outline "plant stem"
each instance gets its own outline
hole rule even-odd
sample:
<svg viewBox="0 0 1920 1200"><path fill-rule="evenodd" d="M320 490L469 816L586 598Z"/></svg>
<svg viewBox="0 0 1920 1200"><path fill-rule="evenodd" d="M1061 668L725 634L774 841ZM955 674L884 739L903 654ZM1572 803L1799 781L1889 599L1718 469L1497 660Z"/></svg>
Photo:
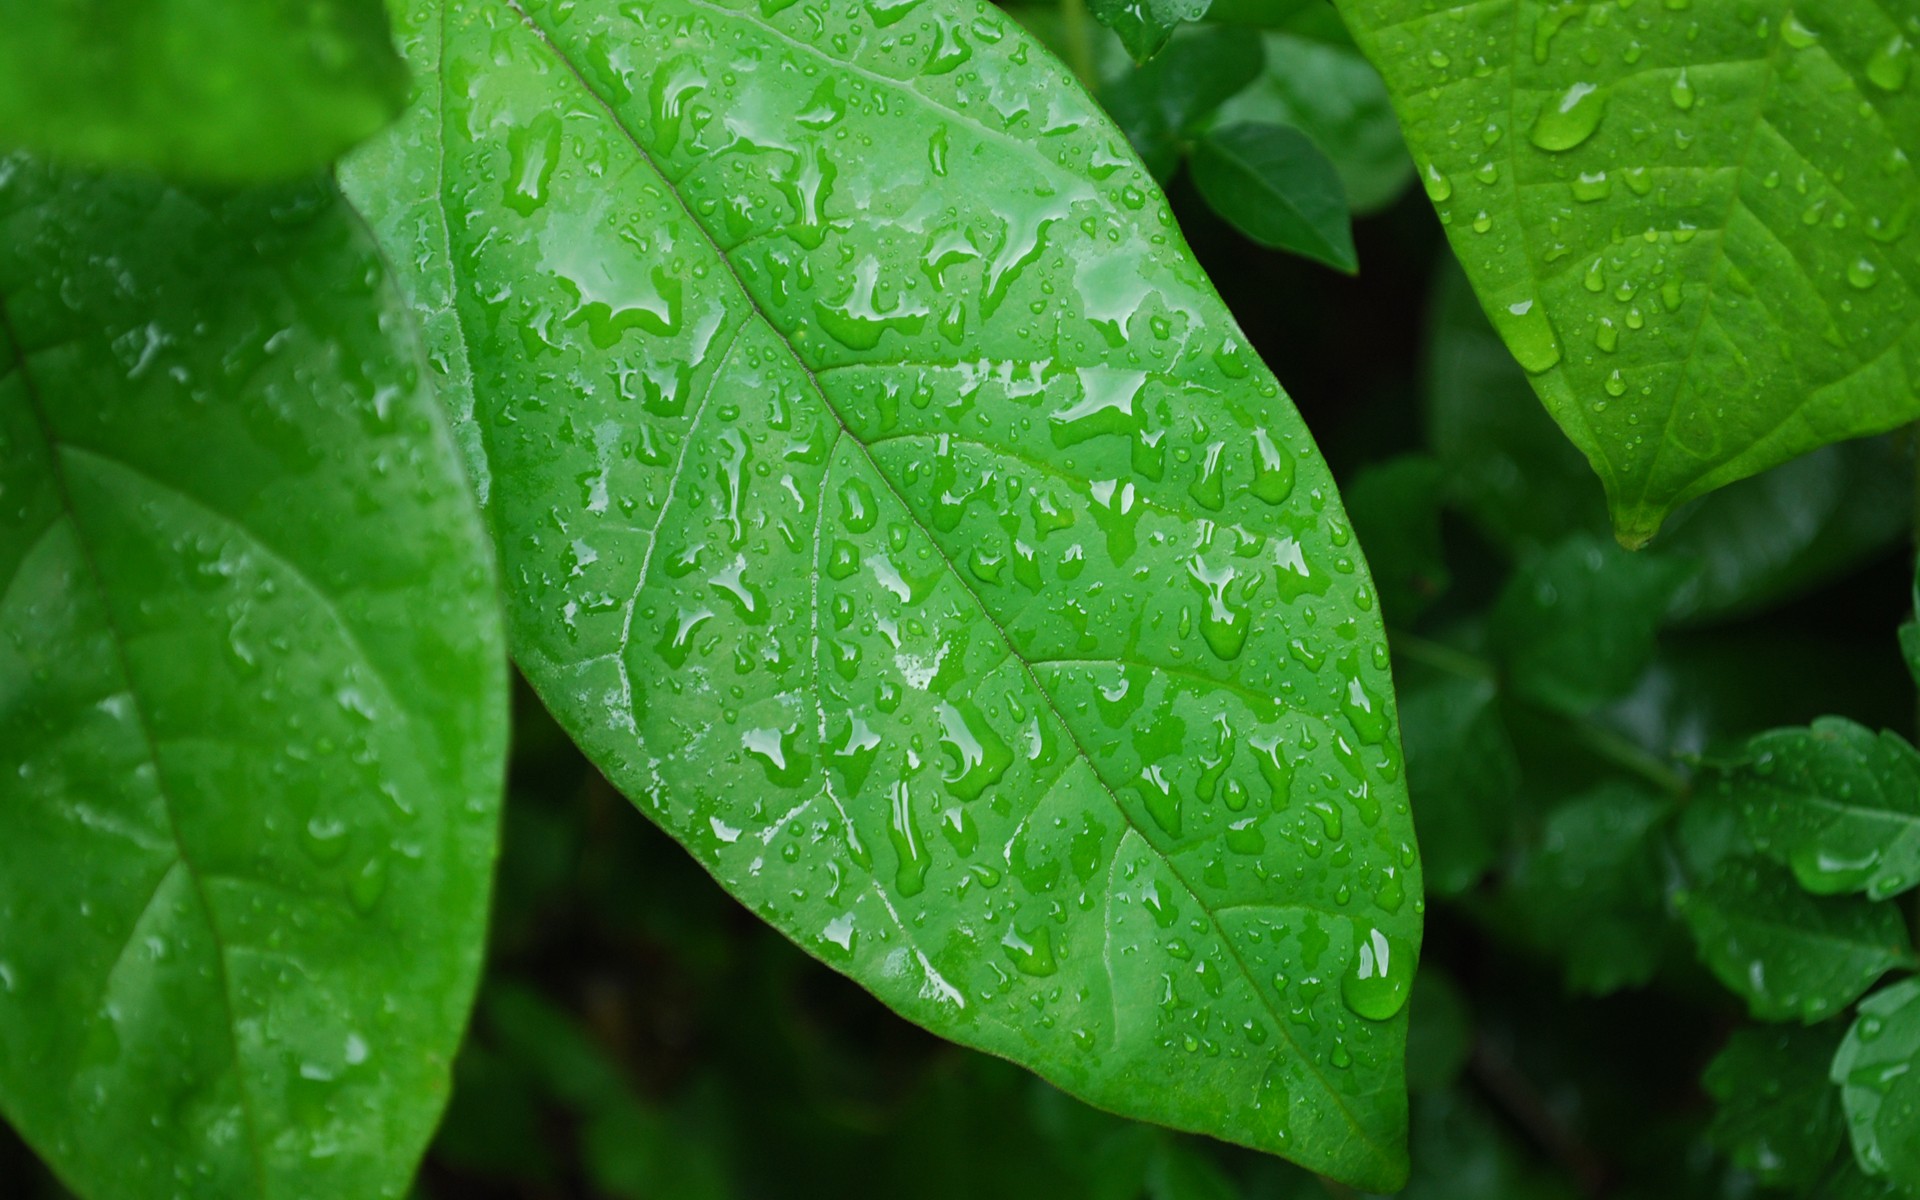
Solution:
<svg viewBox="0 0 1920 1200"><path fill-rule="evenodd" d="M1618 733L1580 718L1568 718L1568 724L1579 742L1599 757L1629 773L1634 774L1675 798L1683 797L1689 788L1686 778L1666 762Z"/></svg>
<svg viewBox="0 0 1920 1200"><path fill-rule="evenodd" d="M1085 0L1060 0L1060 10L1069 66L1083 87L1091 94L1098 90L1097 72L1095 67L1091 24Z"/></svg>

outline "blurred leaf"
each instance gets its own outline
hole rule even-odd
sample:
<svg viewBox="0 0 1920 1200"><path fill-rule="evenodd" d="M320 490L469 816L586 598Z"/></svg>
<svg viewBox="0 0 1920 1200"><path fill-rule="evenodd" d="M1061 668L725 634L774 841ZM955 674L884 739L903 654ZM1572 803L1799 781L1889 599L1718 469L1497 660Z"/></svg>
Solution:
<svg viewBox="0 0 1920 1200"><path fill-rule="evenodd" d="M1451 1086L1465 1067L1471 1051L1472 1026L1467 1004L1458 988L1442 968L1424 964L1416 978L1409 1006L1408 1083L1411 1092L1432 1092Z"/></svg>
<svg viewBox="0 0 1920 1200"><path fill-rule="evenodd" d="M1156 178L1164 182L1177 168L1187 140L1222 103L1260 77L1262 63L1260 41L1241 30L1210 27L1180 33L1150 63L1119 75L1101 89L1100 100Z"/></svg>
<svg viewBox="0 0 1920 1200"><path fill-rule="evenodd" d="M1832 1062L1831 1080L1840 1086L1850 1139L1859 1165L1869 1175L1882 1177L1920 1194L1920 980L1908 979L1878 992L1861 1003L1859 1011Z"/></svg>
<svg viewBox="0 0 1920 1200"><path fill-rule="evenodd" d="M1220 106L1216 119L1220 125L1275 124L1296 127L1306 133L1334 165L1354 216L1373 214L1394 202L1414 179L1413 163L1405 148L1384 85L1377 72L1353 46L1292 32L1267 32L1261 35L1266 60L1257 80ZM1241 40L1251 40L1244 29L1228 31ZM1329 7L1316 1L1314 7L1331 14Z"/></svg>
<svg viewBox="0 0 1920 1200"><path fill-rule="evenodd" d="M0 151L21 147L63 161L97 166L148 168L194 180L229 184L292 177L321 167L395 117L407 97L407 73L394 50L381 0L305 0L301 3L234 3L227 0L37 0L6 6L6 35L0 38Z"/></svg>
<svg viewBox="0 0 1920 1200"><path fill-rule="evenodd" d="M1439 461L1424 455L1404 455L1363 470L1353 478L1344 491L1349 516L1373 574L1385 620L1392 626L1410 628L1421 612L1448 588L1450 580L1442 549L1440 521L1445 472Z"/></svg>
<svg viewBox="0 0 1920 1200"><path fill-rule="evenodd" d="M1316 29L1351 46L1351 42L1337 14L1326 0L1213 0L1205 15L1206 21L1268 29L1297 29L1303 27Z"/></svg>
<svg viewBox="0 0 1920 1200"><path fill-rule="evenodd" d="M1622 542L1643 545L1676 505L1838 439L1888 430L1920 414L1920 396L1905 377L1920 344L1913 289L1920 259L1900 238L1911 214L1920 144L1920 106L1905 88L1910 30L1872 3L1777 8L1763 28L1741 4L1659 9L1622 21L1601 18L1611 8L1569 7L1547 17L1521 0L1429 6L1417 0L1339 0L1350 30L1386 79L1430 197L1487 310L1544 402L1602 477ZM1814 192L1776 185L1802 177L1821 182ZM1647 140L1655 128L1673 133L1655 153Z"/></svg>
<svg viewBox="0 0 1920 1200"><path fill-rule="evenodd" d="M1840 1031L1837 1025L1824 1024L1808 1029L1789 1027L1750 1028L1737 1031L1707 1068L1702 1083L1718 1104L1710 1133L1714 1143L1766 1186L1806 1190L1827 1171L1843 1134L1838 1092L1827 1079Z"/></svg>
<svg viewBox="0 0 1920 1200"><path fill-rule="evenodd" d="M1334 168L1308 134L1289 126L1241 124L1211 128L1194 146L1190 167L1194 182L1210 207L1251 239L1270 248L1288 250L1351 274L1358 268L1344 188Z"/></svg>
<svg viewBox="0 0 1920 1200"><path fill-rule="evenodd" d="M1602 995L1650 980L1665 948L1670 926L1661 902L1651 834L1672 807L1667 799L1631 783L1613 782L1558 806L1548 815L1537 847L1520 857L1508 881L1509 899L1539 945L1559 952L1570 991Z"/></svg>
<svg viewBox="0 0 1920 1200"><path fill-rule="evenodd" d="M1200 19L1208 10L1210 0L1087 0L1088 8L1099 22L1114 31L1137 63L1145 63L1160 51L1180 25Z"/></svg>
<svg viewBox="0 0 1920 1200"><path fill-rule="evenodd" d="M444 1118L433 1140L434 1159L477 1174L550 1184L557 1172L554 1157L544 1141L537 1088L514 1060L481 1044L478 1038L470 1037L455 1062L453 1092Z"/></svg>
<svg viewBox="0 0 1920 1200"><path fill-rule="evenodd" d="M1684 809L1675 834L1686 879L1674 896L1702 960L1727 988L1744 998L1757 1020L1817 1022L1841 1012L1888 970L1913 963L1907 929L1896 907L1855 897L1813 897L1800 888L1789 871L1753 853L1730 806L1698 797Z"/></svg>
<svg viewBox="0 0 1920 1200"><path fill-rule="evenodd" d="M471 356L471 404L449 368L446 403L484 435L485 493L504 562L516 660L596 765L751 910L908 1017L950 1039L1011 1058L1112 1109L1286 1153L1360 1184L1391 1185L1404 1171L1404 1012L1423 916L1378 608L1329 475L1303 424L1170 226L1164 199L1061 65L993 7L896 6L878 37L865 9L716 8L699 0L422 3L401 14L406 48L433 86L390 139L343 172L430 311L453 305L436 349ZM717 171L711 138L753 114L804 113L774 146L742 139ZM675 80L684 69L705 80L698 99L663 116L640 79ZM975 114L1011 97L1046 118L1012 127ZM942 247L930 278L923 215L938 210ZM1033 385L1057 394L1056 419L1032 421ZM1182 442L1197 420L1220 435L1197 453ZM1266 1098L1283 1085L1289 1097L1285 1139ZM1073 370L1039 369L1072 342ZM983 359L1029 364L981 377ZM1277 619L1288 603L1317 624ZM1245 558L1259 537L1277 559Z"/></svg>
<svg viewBox="0 0 1920 1200"><path fill-rule="evenodd" d="M432 394L408 312L373 243L328 180L227 194L185 193L137 173L94 176L15 155L0 162L0 591L0 1110L79 1192L94 1197L294 1195L355 1200L401 1195L431 1135L479 972L506 746L507 678L494 572L484 529Z"/></svg>
<svg viewBox="0 0 1920 1200"><path fill-rule="evenodd" d="M1402 669L1401 722L1409 790L1429 890L1440 895L1456 894L1474 884L1495 860L1506 842L1520 768L1495 702L1498 690L1494 680L1438 675L1416 686L1408 686L1409 673Z"/></svg>
<svg viewBox="0 0 1920 1200"><path fill-rule="evenodd" d="M1184 1139L1168 1138L1163 1141L1149 1167L1146 1194L1149 1200L1239 1200L1239 1190L1214 1161L1196 1145Z"/></svg>
<svg viewBox="0 0 1920 1200"><path fill-rule="evenodd" d="M1884 899L1920 883L1920 753L1895 733L1875 732L1843 718L1826 716L1807 728L1775 730L1752 737L1741 756L1717 766L1715 778L1723 793L1741 806L1755 847L1791 869L1802 887L1817 894L1864 892L1872 899Z"/></svg>
<svg viewBox="0 0 1920 1200"><path fill-rule="evenodd" d="M1518 694L1560 711L1578 715L1624 693L1637 680L1653 653L1656 628L1673 594L1685 582L1690 569L1686 565L1628 552L1590 535L1573 535L1516 571L1493 609L1489 640Z"/></svg>
<svg viewBox="0 0 1920 1200"><path fill-rule="evenodd" d="M1412 1112L1412 1153L1420 1168L1407 1187L1396 1195L1404 1200L1573 1200L1573 1189L1529 1161L1527 1153L1497 1120L1493 1119L1461 1089L1416 1097Z"/></svg>
<svg viewBox="0 0 1920 1200"><path fill-rule="evenodd" d="M1842 1157L1814 1195L1812 1200L1910 1200L1920 1192L1903 1187L1889 1179L1870 1177L1863 1173L1850 1153Z"/></svg>

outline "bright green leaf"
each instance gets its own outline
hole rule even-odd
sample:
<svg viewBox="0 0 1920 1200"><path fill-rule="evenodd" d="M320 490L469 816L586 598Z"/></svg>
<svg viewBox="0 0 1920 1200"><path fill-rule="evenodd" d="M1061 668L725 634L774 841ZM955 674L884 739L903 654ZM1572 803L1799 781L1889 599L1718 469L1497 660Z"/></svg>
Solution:
<svg viewBox="0 0 1920 1200"><path fill-rule="evenodd" d="M319 168L383 126L401 109L407 94L406 70L393 49L381 0L308 0L302 3L236 3L217 0L42 0L7 5L0 45L0 150L22 148L78 163L149 168L201 181L236 182L287 177Z"/></svg>
<svg viewBox="0 0 1920 1200"><path fill-rule="evenodd" d="M1344 189L1336 170L1306 133L1286 125L1238 124L1211 128L1194 147L1190 167L1195 185L1212 209L1250 238L1271 248L1288 250L1352 274L1358 267Z"/></svg>
<svg viewBox="0 0 1920 1200"><path fill-rule="evenodd" d="M1242 30L1214 27L1194 30L1173 38L1163 52L1144 66L1127 70L1102 88L1101 101L1157 179L1164 181L1176 171L1188 137L1227 100L1259 79L1262 66L1261 42Z"/></svg>
<svg viewBox="0 0 1920 1200"><path fill-rule="evenodd" d="M1160 51L1181 25L1198 20L1206 14L1210 0L1086 0L1088 9L1100 23L1115 31L1136 63L1145 63Z"/></svg>
<svg viewBox="0 0 1920 1200"><path fill-rule="evenodd" d="M1920 980L1907 979L1866 998L1832 1062L1831 1080L1840 1087L1851 1143L1858 1163L1866 1174L1890 1180L1911 1192L1920 1189Z"/></svg>
<svg viewBox="0 0 1920 1200"><path fill-rule="evenodd" d="M518 661L596 763L751 908L913 1020L1029 1066L1102 1107L1271 1149L1367 1186L1395 1186L1404 1172L1403 1007L1419 940L1420 891L1377 605L1332 484L1301 423L1174 234L1165 202L1120 135L1030 38L989 6L941 4L824 12L664 0L644 14L596 0L556 9L467 3L410 12L405 40L423 76L449 81L347 178L432 306L453 299L446 360L467 352L477 395L466 422L484 448Z"/></svg>
<svg viewBox="0 0 1920 1200"><path fill-rule="evenodd" d="M1828 1081L1828 1069L1840 1037L1836 1025L1823 1025L1808 1029L1789 1027L1750 1028L1737 1031L1707 1068L1702 1083L1718 1104L1709 1134L1715 1144L1764 1185L1805 1191L1825 1173L1843 1136L1838 1093Z"/></svg>
<svg viewBox="0 0 1920 1200"><path fill-rule="evenodd" d="M1642 545L1678 504L1833 440L1887 430L1920 414L1920 395L1909 380L1920 367L1920 242L1904 237L1920 191L1920 89L1906 86L1914 32L1899 23L1901 8L1854 0L1818 5L1673 4L1621 17L1614 7L1451 1L1435 9L1412 0L1338 0L1356 40L1385 77L1424 183L1486 309L1546 405L1601 476L1621 541Z"/></svg>
<svg viewBox="0 0 1920 1200"><path fill-rule="evenodd" d="M1538 944L1555 952L1562 962L1568 989L1577 993L1606 994L1650 980L1666 943L1667 918L1662 910L1651 835L1670 810L1670 802L1635 785L1614 781L1556 807L1545 822L1537 845L1519 859L1508 881L1508 894L1518 917Z"/></svg>
<svg viewBox="0 0 1920 1200"><path fill-rule="evenodd" d="M1260 34L1266 65L1257 80L1219 108L1219 124L1278 124L1294 126L1307 133L1336 168L1353 212L1361 216L1383 209L1397 199L1414 177L1413 167L1380 76L1355 48L1291 30ZM1253 40L1244 28L1225 31L1245 42ZM1314 8L1332 12L1316 1Z"/></svg>
<svg viewBox="0 0 1920 1200"><path fill-rule="evenodd" d="M1788 871L1752 853L1731 807L1698 796L1685 808L1677 834L1686 879L1674 898L1691 931L1701 959L1728 988L1746 999L1751 1014L1759 1020L1815 1023L1841 1012L1888 970L1914 962L1906 928L1896 907L1855 897L1815 897L1802 890Z"/></svg>
<svg viewBox="0 0 1920 1200"><path fill-rule="evenodd" d="M1920 754L1899 735L1886 731L1876 733L1842 717L1817 719L1809 728L1773 730L1750 739L1739 758L1722 765L1717 780L1724 793L1743 808L1749 833L1757 848L1793 870L1802 887L1819 894L1864 892L1874 899L1884 899L1920 883Z"/></svg>
<svg viewBox="0 0 1920 1200"><path fill-rule="evenodd" d="M1519 765L1496 704L1498 689L1493 680L1436 674L1430 682L1404 684L1400 712L1407 762L1408 784L1429 887L1436 894L1455 895L1476 883L1497 858L1509 834L1514 801L1519 783Z"/></svg>
<svg viewBox="0 0 1920 1200"><path fill-rule="evenodd" d="M1576 534L1515 572L1494 608L1491 640L1518 694L1564 712L1581 713L1623 693L1641 673L1653 651L1655 632L1673 594L1687 580L1691 567L1652 556L1631 555L1600 539Z"/></svg>
<svg viewBox="0 0 1920 1200"><path fill-rule="evenodd" d="M212 199L129 178L90 180L15 157L0 165L0 493L9 497L0 535L6 569L0 759L0 1110L86 1196L400 1196L439 1115L479 965L505 744L505 658L485 535L423 376L426 366L374 246L328 183Z"/></svg>

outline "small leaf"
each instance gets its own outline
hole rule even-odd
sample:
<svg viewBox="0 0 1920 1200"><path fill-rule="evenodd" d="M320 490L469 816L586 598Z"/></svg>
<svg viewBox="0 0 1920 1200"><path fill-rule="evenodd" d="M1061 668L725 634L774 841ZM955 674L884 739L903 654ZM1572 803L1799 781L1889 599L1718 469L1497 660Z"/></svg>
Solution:
<svg viewBox="0 0 1920 1200"><path fill-rule="evenodd" d="M1154 181L1062 67L993 7L953 3L825 10L678 0L654 3L417 3L400 21L422 79L452 81L342 175L443 320L450 403L483 453L517 659L554 714L612 780L751 909L905 1015L952 1039L1010 1058L1112 1110L1273 1150L1368 1187L1395 1187L1405 1172L1402 1050L1422 902L1377 601L1324 461L1179 239Z"/></svg>
<svg viewBox="0 0 1920 1200"><path fill-rule="evenodd" d="M1293 126L1306 133L1333 163L1355 216L1379 212L1397 199L1414 179L1413 163L1403 141L1384 84L1375 68L1349 43L1326 40L1298 28L1259 34L1266 62L1257 80L1219 107L1217 120L1220 125L1273 124ZM1338 25L1330 7L1317 1L1312 6ZM1245 29L1233 29L1231 34L1244 42L1254 40ZM1217 2L1209 18L1219 15Z"/></svg>
<svg viewBox="0 0 1920 1200"><path fill-rule="evenodd" d="M1738 757L1718 767L1717 784L1744 811L1747 828L1757 848L1793 870L1802 887L1817 894L1862 892L1881 900L1920 884L1920 753L1894 732L1876 733L1841 717L1817 719L1810 728L1776 730L1751 738Z"/></svg>
<svg viewBox="0 0 1920 1200"><path fill-rule="evenodd" d="M176 192L134 175L88 178L15 157L0 163L0 319L1 558L6 564L0 747L0 1110L84 1196L296 1196L352 1200L403 1195L439 1115L480 962L505 750L506 664L486 536L424 377L425 363L377 251L329 183L219 196Z"/></svg>
<svg viewBox="0 0 1920 1200"><path fill-rule="evenodd" d="M1670 801L1632 784L1616 782L1602 785L1553 809L1543 826L1538 844L1520 857L1508 881L1508 897L1520 922L1538 943L1561 958L1568 988L1575 993L1603 995L1649 981L1667 944L1668 921L1661 907L1651 835L1671 810Z"/></svg>
<svg viewBox="0 0 1920 1200"><path fill-rule="evenodd" d="M290 177L322 166L387 123L402 108L407 92L407 74L389 39L386 12L379 0L308 0L302 3L233 3L216 0L47 0L10 7L0 47L0 150L19 148L86 165L150 168L190 179L229 183Z"/></svg>
<svg viewBox="0 0 1920 1200"><path fill-rule="evenodd" d="M1250 238L1271 248L1288 250L1350 274L1358 269L1345 193L1337 172L1308 135L1290 126L1243 124L1213 128L1197 143L1190 161L1194 182L1212 209Z"/></svg>
<svg viewBox="0 0 1920 1200"><path fill-rule="evenodd" d="M1827 1077L1839 1036L1837 1026L1823 1025L1808 1029L1789 1027L1751 1028L1737 1031L1708 1067L1702 1083L1718 1104L1709 1134L1714 1143L1766 1186L1805 1191L1825 1173L1843 1136L1838 1093Z"/></svg>
<svg viewBox="0 0 1920 1200"><path fill-rule="evenodd" d="M1144 66L1129 70L1101 89L1102 103L1158 180L1167 181L1178 167L1185 140L1228 99L1258 79L1262 64L1260 42L1239 30L1211 27L1176 36L1161 54Z"/></svg>
<svg viewBox="0 0 1920 1200"><path fill-rule="evenodd" d="M1831 1080L1839 1086L1854 1154L1862 1170L1870 1176L1881 1177L1910 1191L1920 1189L1920 980L1907 979L1877 993L1861 1003L1859 1013L1832 1061Z"/></svg>
<svg viewBox="0 0 1920 1200"><path fill-rule="evenodd" d="M1696 796L1679 821L1678 840L1688 880L1674 898L1691 931L1701 959L1728 988L1746 999L1751 1014L1759 1020L1816 1023L1842 1011L1888 970L1914 962L1907 931L1896 907L1852 897L1814 897L1800 889L1788 871L1752 853L1731 807Z"/></svg>
<svg viewBox="0 0 1920 1200"><path fill-rule="evenodd" d="M1909 367L1920 353L1920 249L1906 233L1920 186L1920 89L1907 85L1913 32L1901 25L1906 10L1853 3L1770 7L1764 14L1730 4L1665 6L1628 21L1608 20L1612 8L1453 0L1436 7L1413 0L1338 0L1354 38L1385 78L1422 179L1482 303L1548 409L1601 476L1621 542L1644 545L1678 504L1832 441L1889 430L1920 415Z"/></svg>
<svg viewBox="0 0 1920 1200"><path fill-rule="evenodd" d="M1493 680L1437 675L1429 682L1406 683L1400 705L1410 795L1430 890L1441 895L1457 894L1474 885L1496 860L1504 846L1519 782L1519 764L1495 703L1499 691Z"/></svg>
<svg viewBox="0 0 1920 1200"><path fill-rule="evenodd" d="M1684 583L1692 567L1654 557L1633 555L1591 536L1576 534L1514 573L1493 611L1491 640L1518 694L1569 714L1581 714L1624 692L1642 672L1654 649L1654 634L1674 592Z"/></svg>
<svg viewBox="0 0 1920 1200"><path fill-rule="evenodd" d="M1201 19L1207 12L1210 0L1088 0L1088 9L1098 21L1116 33L1136 63L1145 63L1158 53L1181 25Z"/></svg>

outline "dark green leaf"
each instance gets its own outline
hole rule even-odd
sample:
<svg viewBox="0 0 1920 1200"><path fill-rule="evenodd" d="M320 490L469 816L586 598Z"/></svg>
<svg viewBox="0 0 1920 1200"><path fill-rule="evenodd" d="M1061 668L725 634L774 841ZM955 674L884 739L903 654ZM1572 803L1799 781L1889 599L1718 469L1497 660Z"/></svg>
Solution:
<svg viewBox="0 0 1920 1200"><path fill-rule="evenodd" d="M1558 953L1569 989L1576 993L1604 994L1645 983L1653 974L1665 945L1666 922L1650 836L1671 808L1668 800L1629 783L1607 783L1556 808L1546 819L1538 845L1520 859L1509 881L1510 900L1537 943Z"/></svg>
<svg viewBox="0 0 1920 1200"><path fill-rule="evenodd" d="M401 108L407 93L406 72L391 43L381 0L308 0L302 3L235 3L218 0L41 0L7 7L0 56L0 150L19 147L78 163L152 168L196 180L235 182L285 177L319 168L386 124Z"/></svg>
<svg viewBox="0 0 1920 1200"><path fill-rule="evenodd" d="M1114 31L1137 63L1144 63L1157 54L1181 25L1198 20L1208 12L1209 0L1087 0L1087 8L1101 23Z"/></svg>
<svg viewBox="0 0 1920 1200"><path fill-rule="evenodd" d="M1360 472L1346 490L1346 503L1357 535L1372 567L1385 618L1397 627L1410 627L1426 607L1446 590L1450 581L1441 544L1440 518L1445 472L1438 460L1422 455L1405 455Z"/></svg>
<svg viewBox="0 0 1920 1200"><path fill-rule="evenodd" d="M1723 793L1741 806L1755 846L1792 870L1803 888L1819 894L1863 892L1879 900L1920 884L1920 755L1902 738L1891 732L1876 733L1842 717L1817 719L1809 728L1775 730L1751 738L1740 757L1720 766L1715 778Z"/></svg>
<svg viewBox="0 0 1920 1200"><path fill-rule="evenodd" d="M1146 1200L1239 1200L1239 1190L1214 1161L1201 1148L1180 1140L1168 1139L1159 1148L1147 1171Z"/></svg>
<svg viewBox="0 0 1920 1200"><path fill-rule="evenodd" d="M476 401L452 400L485 448L517 657L553 712L611 778L755 911L907 1016L959 1041L1017 1060L1104 1107L1278 1151L1370 1187L1402 1176L1404 1002L1420 935L1419 883L1377 605L1324 462L1177 237L1154 182L1057 63L995 9L975 4L823 12L665 0L640 19L608 0L565 5L460 2L407 15L408 46L424 76L451 81L347 176L432 306L453 299L444 357L469 354Z"/></svg>
<svg viewBox="0 0 1920 1200"><path fill-rule="evenodd" d="M1212 209L1259 244L1297 253L1351 274L1358 269L1346 197L1337 171L1306 133L1285 125L1236 124L1211 128L1193 149L1191 167L1194 182Z"/></svg>
<svg viewBox="0 0 1920 1200"><path fill-rule="evenodd" d="M133 177L93 180L14 158L0 162L0 317L0 552L6 563L0 758L0 1109L79 1191L90 1196L400 1196L437 1119L480 962L505 742L505 661L485 535L431 396L405 311L370 240L328 184L224 197L189 196Z"/></svg>
<svg viewBox="0 0 1920 1200"><path fill-rule="evenodd" d="M1753 1028L1737 1031L1704 1073L1703 1084L1718 1104L1710 1132L1713 1142L1766 1186L1806 1190L1828 1170L1843 1133L1837 1090L1828 1081L1828 1071L1840 1036L1837 1026L1823 1025L1812 1028Z"/></svg>
<svg viewBox="0 0 1920 1200"><path fill-rule="evenodd" d="M1788 871L1752 853L1729 806L1697 798L1684 811L1677 836L1687 879L1675 896L1702 960L1729 989L1745 999L1754 1018L1771 1021L1799 1020L1808 1025L1832 1016L1850 1004L1887 970L1913 963L1907 931L1896 907L1853 897L1816 897L1803 892Z"/></svg>
<svg viewBox="0 0 1920 1200"><path fill-rule="evenodd" d="M1616 8L1451 0L1437 9L1414 0L1339 0L1356 40L1385 77L1427 189L1483 304L1548 408L1602 477L1622 542L1644 544L1676 505L1836 439L1886 430L1920 415L1920 396L1908 379L1920 350L1920 241L1904 237L1920 188L1920 88L1907 87L1913 30L1900 23L1906 10L1851 0L1816 6L1673 5L1615 20Z"/></svg>
<svg viewBox="0 0 1920 1200"><path fill-rule="evenodd" d="M1912 1192L1920 1192L1920 980L1907 979L1866 998L1832 1062L1831 1080L1840 1087L1851 1142L1858 1164L1869 1175L1884 1178Z"/></svg>
<svg viewBox="0 0 1920 1200"><path fill-rule="evenodd" d="M1887 1179L1870 1177L1864 1174L1850 1154L1842 1157L1814 1195L1815 1200L1909 1200L1915 1193Z"/></svg>
<svg viewBox="0 0 1920 1200"><path fill-rule="evenodd" d="M1176 35L1162 53L1144 66L1129 70L1102 88L1101 101L1157 179L1165 181L1177 168L1187 139L1222 103L1260 78L1262 64L1261 42L1242 30L1211 27Z"/></svg>
<svg viewBox="0 0 1920 1200"><path fill-rule="evenodd" d="M1360 216L1381 210L1398 198L1413 178L1413 167L1379 74L1354 47L1294 31L1264 33L1265 66L1257 81L1219 108L1219 124L1279 124L1297 127L1309 135L1337 170L1353 213ZM1252 39L1245 29L1233 29L1232 35L1246 42ZM1315 0L1313 7L1331 16L1331 8Z"/></svg>
<svg viewBox="0 0 1920 1200"><path fill-rule="evenodd" d="M1641 673L1653 652L1655 632L1673 594L1692 571L1686 564L1630 553L1590 535L1574 535L1518 570L1499 598L1492 616L1491 641L1518 694L1561 711L1579 714L1623 693Z"/></svg>
<svg viewBox="0 0 1920 1200"><path fill-rule="evenodd" d="M1451 1086L1463 1070L1469 1057L1473 1032L1466 1002L1457 987L1441 969L1425 965L1417 976L1409 1006L1410 1017L1407 1056L1408 1085L1413 1092L1432 1092Z"/></svg>
<svg viewBox="0 0 1920 1200"><path fill-rule="evenodd" d="M1496 705L1497 688L1493 680L1444 675L1407 689L1402 696L1401 721L1407 761L1408 785L1430 890L1441 895L1456 894L1473 885L1495 861L1508 834L1514 799L1519 783L1519 767Z"/></svg>

